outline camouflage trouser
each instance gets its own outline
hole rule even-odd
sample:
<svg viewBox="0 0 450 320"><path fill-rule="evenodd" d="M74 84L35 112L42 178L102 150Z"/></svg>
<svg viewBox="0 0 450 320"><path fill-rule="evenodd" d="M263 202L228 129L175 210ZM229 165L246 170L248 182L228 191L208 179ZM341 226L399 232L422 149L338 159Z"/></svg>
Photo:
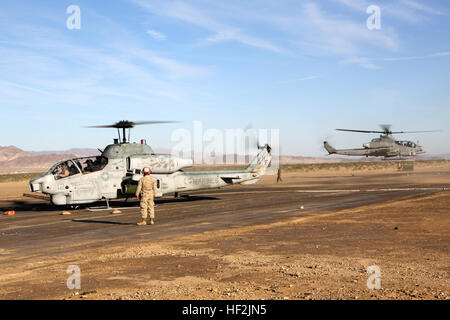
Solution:
<svg viewBox="0 0 450 320"><path fill-rule="evenodd" d="M147 219L148 214L149 214L151 219L154 219L155 215L154 214L154 199L153 194L147 194L143 193L141 197L140 207L141 209L141 216L143 220Z"/></svg>

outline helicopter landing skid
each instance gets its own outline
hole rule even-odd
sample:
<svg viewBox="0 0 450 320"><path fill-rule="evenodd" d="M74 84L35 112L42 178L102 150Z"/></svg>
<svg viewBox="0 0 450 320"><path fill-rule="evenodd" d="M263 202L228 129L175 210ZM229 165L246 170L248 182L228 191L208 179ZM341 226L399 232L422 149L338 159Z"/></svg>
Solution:
<svg viewBox="0 0 450 320"><path fill-rule="evenodd" d="M87 210L92 212L101 211L121 210L126 209L135 209L139 207L119 207L115 208L109 207L99 206L97 207L89 207Z"/></svg>
<svg viewBox="0 0 450 320"><path fill-rule="evenodd" d="M114 208L110 207L108 198L104 200L106 200L106 206L102 206L90 207L86 210L91 211L108 211L113 210L132 209L136 209L136 207L122 207Z"/></svg>
<svg viewBox="0 0 450 320"><path fill-rule="evenodd" d="M108 199L105 199L107 205L105 206L101 206L89 207L87 210L92 212L101 211L121 210L126 209L133 209L140 208L135 206L131 207L118 207L114 208L110 207ZM154 205L155 208L159 205L155 204Z"/></svg>

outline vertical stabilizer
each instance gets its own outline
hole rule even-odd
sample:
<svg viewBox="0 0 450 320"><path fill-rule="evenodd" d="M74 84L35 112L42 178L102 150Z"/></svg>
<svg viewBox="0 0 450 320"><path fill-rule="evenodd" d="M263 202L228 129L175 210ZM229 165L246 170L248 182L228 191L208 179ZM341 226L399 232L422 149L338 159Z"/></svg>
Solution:
<svg viewBox="0 0 450 320"><path fill-rule="evenodd" d="M326 150L327 150L329 154L333 154L336 153L336 149L334 148L330 145L329 145L327 141L324 141L324 146Z"/></svg>

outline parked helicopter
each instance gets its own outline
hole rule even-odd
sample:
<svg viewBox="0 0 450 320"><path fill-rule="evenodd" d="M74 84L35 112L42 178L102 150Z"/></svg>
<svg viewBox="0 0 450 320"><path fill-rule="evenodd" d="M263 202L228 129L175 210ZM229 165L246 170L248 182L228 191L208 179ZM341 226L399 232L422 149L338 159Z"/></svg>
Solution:
<svg viewBox="0 0 450 320"><path fill-rule="evenodd" d="M436 130L422 131L400 131L394 132L390 130L391 125L380 125L383 131L370 131L364 130L342 129L335 129L338 131L342 131L366 133L381 133L380 137L372 139L371 142L363 144L363 148L351 149L342 149L338 150L334 148L326 141L324 141L324 146L329 154L335 154L351 156L364 156L368 157L371 156L388 158L395 157L405 157L416 156L414 155L425 153L423 147L411 141L400 141L395 139L391 134L414 133L433 132L437 132Z"/></svg>
<svg viewBox="0 0 450 320"><path fill-rule="evenodd" d="M255 184L265 172L271 161L271 149L268 144L264 145L256 156L244 170L198 171L185 172L181 169L193 166L193 159L185 159L166 154L155 154L151 147L146 144L146 140L141 140L140 144L130 142L130 129L137 125L161 123L168 123L168 121L146 121L142 122L120 121L112 125L100 126L94 126L94 128L118 128L119 139L114 139L114 143L109 145L102 151L100 156L75 158L57 162L44 174L30 181L29 185L31 191L50 195L51 203L55 205L70 205L92 203L99 200L106 200L133 197L136 191L138 181L143 176L141 170L145 167L149 167L152 172L151 176L157 181L157 197L169 194L201 189L216 188L234 184ZM128 141L125 135L128 128ZM120 128L123 132L121 141Z"/></svg>

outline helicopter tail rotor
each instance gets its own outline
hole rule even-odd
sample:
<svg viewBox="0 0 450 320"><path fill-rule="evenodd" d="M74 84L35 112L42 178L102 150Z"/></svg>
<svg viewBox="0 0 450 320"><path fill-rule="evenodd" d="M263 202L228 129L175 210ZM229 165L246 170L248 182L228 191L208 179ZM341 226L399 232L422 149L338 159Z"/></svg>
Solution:
<svg viewBox="0 0 450 320"><path fill-rule="evenodd" d="M248 123L246 127L243 130L244 132L248 137L250 139L253 140L253 143L249 141L249 145L253 144L254 142L256 145L257 150L260 150L264 148L265 147L264 145L260 145L259 137L257 133L256 129L254 129L251 123Z"/></svg>

